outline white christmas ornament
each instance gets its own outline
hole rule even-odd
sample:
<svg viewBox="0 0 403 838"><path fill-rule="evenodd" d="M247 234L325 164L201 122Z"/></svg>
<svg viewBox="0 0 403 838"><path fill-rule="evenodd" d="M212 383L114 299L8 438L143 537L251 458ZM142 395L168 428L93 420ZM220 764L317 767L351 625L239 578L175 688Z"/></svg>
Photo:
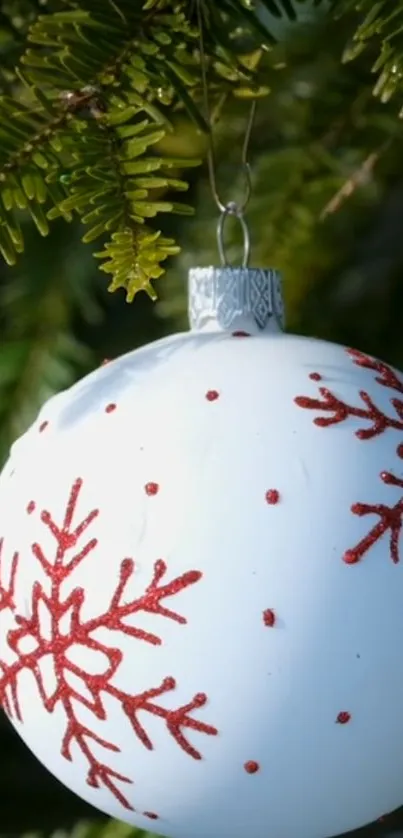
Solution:
<svg viewBox="0 0 403 838"><path fill-rule="evenodd" d="M276 272L209 268L190 272L190 332L161 340L107 364L45 405L31 429L15 444L0 481L0 696L5 711L28 746L56 777L83 798L110 815L173 838L327 838L373 821L403 804L403 567L400 556L403 509L403 382L396 370L359 352L320 341L283 334L280 284Z"/></svg>

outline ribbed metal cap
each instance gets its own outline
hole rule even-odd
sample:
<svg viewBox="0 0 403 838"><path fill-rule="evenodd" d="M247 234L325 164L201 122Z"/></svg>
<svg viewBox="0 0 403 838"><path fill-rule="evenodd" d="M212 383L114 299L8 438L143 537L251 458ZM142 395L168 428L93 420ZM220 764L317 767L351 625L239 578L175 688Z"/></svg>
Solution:
<svg viewBox="0 0 403 838"><path fill-rule="evenodd" d="M243 267L214 267L194 268L190 269L188 279L188 313L191 329L213 331L244 331L250 334L258 334L264 330L277 331L284 328L284 304L282 290L282 282L280 274L274 269L254 269Z"/></svg>

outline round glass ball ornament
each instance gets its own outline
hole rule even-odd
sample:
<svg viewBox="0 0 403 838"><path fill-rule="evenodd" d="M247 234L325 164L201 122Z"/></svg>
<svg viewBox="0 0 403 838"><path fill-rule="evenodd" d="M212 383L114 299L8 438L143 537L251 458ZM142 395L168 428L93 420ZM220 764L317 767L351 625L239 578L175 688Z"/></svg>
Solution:
<svg viewBox="0 0 403 838"><path fill-rule="evenodd" d="M403 380L393 368L358 351L281 332L283 311L279 276L273 271L210 268L191 271L189 303L191 330L146 346L106 365L46 404L32 427L14 446L0 480L0 697L4 709L24 741L55 776L84 799L110 815L173 838L268 838L328 838L369 823L403 804L403 573L401 528L403 513Z"/></svg>

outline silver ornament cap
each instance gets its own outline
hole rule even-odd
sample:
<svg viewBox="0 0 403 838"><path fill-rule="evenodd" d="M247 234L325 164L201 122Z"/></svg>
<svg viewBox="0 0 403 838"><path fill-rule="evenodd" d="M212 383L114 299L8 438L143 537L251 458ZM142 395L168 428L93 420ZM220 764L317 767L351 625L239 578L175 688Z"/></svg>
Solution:
<svg viewBox="0 0 403 838"><path fill-rule="evenodd" d="M271 269L258 269L246 267L234 267L225 265L221 267L198 267L190 269L188 277L188 314L191 330L220 331L242 331L254 335L266 331L276 332L283 329L285 324L285 315L281 276L278 271Z"/></svg>

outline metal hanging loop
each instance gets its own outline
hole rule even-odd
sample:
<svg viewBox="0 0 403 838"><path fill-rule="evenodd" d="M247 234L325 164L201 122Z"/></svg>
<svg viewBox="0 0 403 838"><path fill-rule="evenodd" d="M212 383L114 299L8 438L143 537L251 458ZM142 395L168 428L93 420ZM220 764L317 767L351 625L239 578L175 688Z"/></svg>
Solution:
<svg viewBox="0 0 403 838"><path fill-rule="evenodd" d="M243 254L242 267L248 267L250 254L250 237L249 230L242 212L242 208L234 202L229 202L222 210L218 221L216 230L218 251L221 261L222 267L228 267L229 265L225 252L224 236L225 222L229 216L236 218L240 223L243 235Z"/></svg>

